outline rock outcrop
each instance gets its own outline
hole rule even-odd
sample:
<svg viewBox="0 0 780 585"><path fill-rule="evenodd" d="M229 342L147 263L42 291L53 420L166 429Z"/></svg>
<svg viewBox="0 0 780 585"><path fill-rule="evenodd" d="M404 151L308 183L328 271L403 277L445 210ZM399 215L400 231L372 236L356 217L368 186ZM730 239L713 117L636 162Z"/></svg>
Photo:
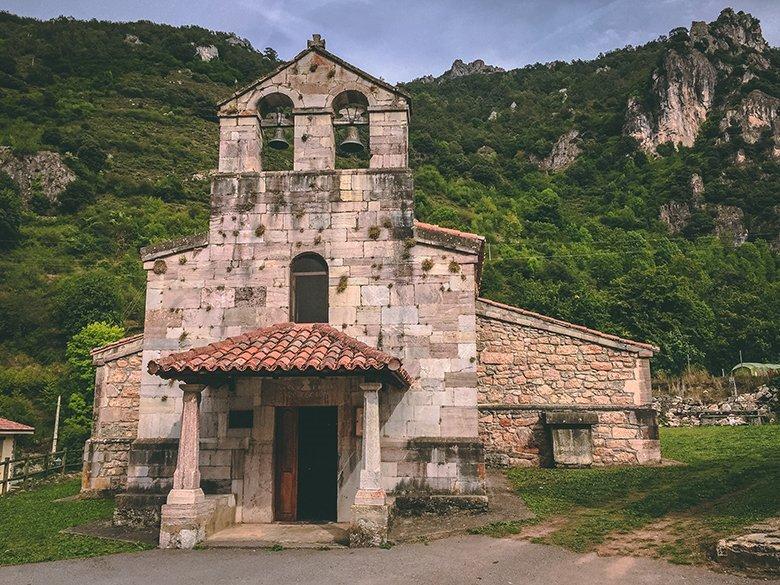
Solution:
<svg viewBox="0 0 780 585"><path fill-rule="evenodd" d="M733 9L727 8L722 11L717 20L710 24L700 21L693 22L690 31L690 39L692 44L708 54L713 54L719 51L736 51L740 53L747 51L761 54L769 49L769 45L763 37L759 22L749 14L742 12L735 13Z"/></svg>
<svg viewBox="0 0 780 585"><path fill-rule="evenodd" d="M754 90L744 98L738 107L727 111L720 125L724 140L730 140L727 131L732 125L736 125L739 129L742 139L749 144L756 144L767 130L771 135L773 140L772 157L780 159L780 118L777 113L780 109L780 98L773 97L759 90Z"/></svg>
<svg viewBox="0 0 780 585"><path fill-rule="evenodd" d="M65 163L59 153L47 151L41 151L34 154L19 156L14 155L9 147L0 147L0 171L7 173L17 184L24 200L28 200L36 192L40 192L53 203L57 202L59 194L75 179L75 175Z"/></svg>
<svg viewBox="0 0 780 585"><path fill-rule="evenodd" d="M239 37L233 33L230 33L225 39L226 43L233 46L239 46L245 48L249 50L254 50L249 40L244 38Z"/></svg>
<svg viewBox="0 0 780 585"><path fill-rule="evenodd" d="M729 242L735 246L739 246L746 242L749 234L748 230L744 227L744 211L738 207L726 205L715 205L715 234L723 240Z"/></svg>
<svg viewBox="0 0 780 585"><path fill-rule="evenodd" d="M672 49L665 57L663 67L653 75L652 90L658 104L657 111L652 114L646 111L642 104L634 98L630 98L624 132L636 139L645 151L654 152L658 145L668 142L689 147L694 144L700 126L707 117L713 102L717 78L717 71L704 54L695 49L683 55Z"/></svg>
<svg viewBox="0 0 780 585"><path fill-rule="evenodd" d="M650 108L633 96L628 101L624 133L636 139L644 151L654 154L659 144L669 143L689 147L694 144L700 128L713 107L719 76L739 75L743 84L755 78L757 72L768 69L770 65L767 55L769 46L763 37L758 21L748 14L725 9L714 23L693 22L689 34L684 28L671 31L675 46L667 51L662 64L653 74L651 82L651 99L646 100L654 105ZM766 108L768 102L754 99L744 107ZM761 120L768 120L768 112L761 110ZM735 60L742 63L736 67Z"/></svg>
<svg viewBox="0 0 780 585"><path fill-rule="evenodd" d="M667 227L668 231L672 234L679 234L689 223L691 216L691 211L688 204L676 201L671 201L661 205L659 211L659 218Z"/></svg>
<svg viewBox="0 0 780 585"><path fill-rule="evenodd" d="M444 73L438 78L440 80L449 79L478 74L489 74L502 72L506 71L503 68L486 64L483 60L479 59L473 61L469 63L464 63L461 59L456 59L449 70Z"/></svg>
<svg viewBox="0 0 780 585"><path fill-rule="evenodd" d="M541 170L556 171L560 171L566 169L574 162L581 152L580 142L580 136L578 130L572 129L561 136L556 142L550 154L542 160L539 166Z"/></svg>
<svg viewBox="0 0 780 585"><path fill-rule="evenodd" d="M197 56L203 61L208 62L219 58L219 53L217 47L213 45L206 46L196 46L195 49Z"/></svg>

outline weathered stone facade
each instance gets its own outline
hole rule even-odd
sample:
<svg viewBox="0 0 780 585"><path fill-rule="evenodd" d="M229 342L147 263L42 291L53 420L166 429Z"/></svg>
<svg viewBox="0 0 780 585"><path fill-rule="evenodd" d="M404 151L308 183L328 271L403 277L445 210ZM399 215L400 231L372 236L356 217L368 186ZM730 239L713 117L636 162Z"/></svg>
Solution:
<svg viewBox="0 0 780 585"><path fill-rule="evenodd" d="M126 486L130 444L136 439L139 416L139 395L141 372L141 354L143 335L136 335L105 346L92 352L93 364L97 366L93 407L93 428L92 435L85 445L82 484L82 490L99 491L118 491Z"/></svg>
<svg viewBox="0 0 780 585"><path fill-rule="evenodd" d="M545 415L549 412L592 412L594 422L581 425L590 428L592 463L596 465L655 462L660 459L655 413L650 407L651 395L649 361L653 348L552 319L523 310L480 299L477 304L478 324L478 363L480 431L488 462L503 465L553 465L552 425L546 424Z"/></svg>
<svg viewBox="0 0 780 585"><path fill-rule="evenodd" d="M639 450L643 423L628 411L649 398L648 358L652 348L596 333L559 337L534 325L494 329L477 299L485 238L415 221L412 176L407 166L409 98L400 91L329 54L316 36L307 50L285 66L220 104L220 160L211 188L211 215L207 234L141 250L147 277L146 313L139 372L137 409L124 428L115 424L112 400L100 398L93 444L101 439L99 427L121 436L138 422L127 465L126 493L120 496L116 520L126 523L161 522L161 545L190 547L213 528L215 515L237 522L268 522L278 517L273 493L283 493L274 474L276 413L288 407L329 406L338 409L338 483L335 520L352 522L354 544L379 544L386 536L388 505L395 500L419 509L419 499L441 498L432 508L457 506L485 508L483 442L498 453L484 410L480 426L478 402L496 401L515 405L604 404L619 407L595 427L594 445L609 434L608 446L594 451L594 463L625 461L618 448ZM296 291L292 267L302 254L318 259L329 328L403 366L402 384L391 383L366 368L343 367L330 371L248 370L245 358L232 358L226 369L159 371L159 361L194 347L189 357L261 328L294 320ZM336 169L336 132L345 98L366 104L360 123L368 124L370 164L368 169ZM292 105L293 171L263 171L263 152L270 129L267 105ZM90 454L84 486L100 480L101 467ZM246 413L246 426L230 425L232 411ZM529 443L507 449L530 454L541 448ZM106 360L97 378L108 376L111 366ZM600 349L609 337L608 352Z"/></svg>

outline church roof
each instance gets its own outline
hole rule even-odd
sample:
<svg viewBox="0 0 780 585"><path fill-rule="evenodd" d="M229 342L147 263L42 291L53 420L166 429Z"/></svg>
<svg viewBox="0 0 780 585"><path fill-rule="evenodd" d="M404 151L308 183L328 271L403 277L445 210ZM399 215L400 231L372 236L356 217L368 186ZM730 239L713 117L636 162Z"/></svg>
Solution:
<svg viewBox="0 0 780 585"><path fill-rule="evenodd" d="M305 375L372 373L397 385L406 387L411 384L411 377L402 367L399 359L359 341L324 323L282 323L252 331L211 344L150 361L148 367L149 373L168 379L195 381L202 376L225 372L264 375L282 374Z"/></svg>

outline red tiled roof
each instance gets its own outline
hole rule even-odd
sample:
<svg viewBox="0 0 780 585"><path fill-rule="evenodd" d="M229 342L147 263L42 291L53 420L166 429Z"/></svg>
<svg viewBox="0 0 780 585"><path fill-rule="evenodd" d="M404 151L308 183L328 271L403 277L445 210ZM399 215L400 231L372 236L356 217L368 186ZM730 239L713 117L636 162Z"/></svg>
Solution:
<svg viewBox="0 0 780 585"><path fill-rule="evenodd" d="M353 338L326 324L319 323L313 324L282 323L252 331L245 334L150 361L148 367L150 373L168 379L191 379L196 375L217 372L238 372L311 374L362 371L374 371L386 375L401 385L408 386L412 379L401 366L400 360Z"/></svg>
<svg viewBox="0 0 780 585"><path fill-rule="evenodd" d="M34 427L30 426L20 423L4 418L0 417L0 433L16 433L25 434L34 432Z"/></svg>

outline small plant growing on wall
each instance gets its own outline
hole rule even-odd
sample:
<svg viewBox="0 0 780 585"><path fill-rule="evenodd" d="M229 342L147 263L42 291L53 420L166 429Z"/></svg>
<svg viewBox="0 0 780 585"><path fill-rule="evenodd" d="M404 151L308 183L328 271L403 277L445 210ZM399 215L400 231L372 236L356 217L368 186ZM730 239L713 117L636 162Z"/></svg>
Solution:
<svg viewBox="0 0 780 585"><path fill-rule="evenodd" d="M433 265L434 265L432 260L428 258L428 259L423 260L422 264L421 265L422 270L426 272L430 271L433 267Z"/></svg>
<svg viewBox="0 0 780 585"><path fill-rule="evenodd" d="M342 275L340 278L336 289L338 293L343 293L347 288L348 282L348 278L346 275Z"/></svg>
<svg viewBox="0 0 780 585"><path fill-rule="evenodd" d="M449 264L448 268L451 273L458 273L460 270L460 265L455 260L451 260Z"/></svg>
<svg viewBox="0 0 780 585"><path fill-rule="evenodd" d="M260 223L256 228L254 232L256 237L262 237L264 234L266 229L264 225Z"/></svg>
<svg viewBox="0 0 780 585"><path fill-rule="evenodd" d="M368 237L373 240L377 240L379 238L381 231L379 227L377 226L371 226L368 230Z"/></svg>

